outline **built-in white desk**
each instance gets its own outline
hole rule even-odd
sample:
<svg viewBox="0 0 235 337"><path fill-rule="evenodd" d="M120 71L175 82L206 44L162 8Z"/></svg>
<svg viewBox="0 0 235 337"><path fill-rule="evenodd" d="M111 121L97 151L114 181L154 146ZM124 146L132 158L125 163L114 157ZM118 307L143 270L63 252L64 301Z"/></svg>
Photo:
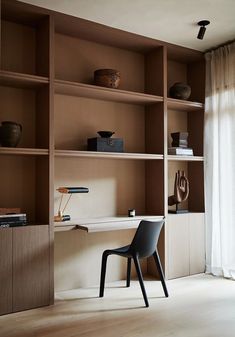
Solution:
<svg viewBox="0 0 235 337"><path fill-rule="evenodd" d="M93 218L86 219L72 219L71 221L59 222L55 222L54 225L55 232L67 231L72 230L83 230L89 233L99 232L112 231L127 229L133 229L137 228L141 220L147 220L151 221L162 220L165 216L146 216L142 215L144 216L126 217L122 216Z"/></svg>

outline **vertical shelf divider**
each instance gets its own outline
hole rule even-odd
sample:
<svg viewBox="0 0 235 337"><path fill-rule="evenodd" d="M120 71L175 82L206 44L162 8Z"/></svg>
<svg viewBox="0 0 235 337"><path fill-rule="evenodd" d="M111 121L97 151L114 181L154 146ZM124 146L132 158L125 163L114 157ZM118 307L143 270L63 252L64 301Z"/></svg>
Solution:
<svg viewBox="0 0 235 337"><path fill-rule="evenodd" d="M165 83L166 70L165 59L166 47L162 46L149 54L146 58L146 75L145 82L147 91L152 94L159 94L163 96L163 103L154 106L146 107L146 149L152 153L157 152L165 155L165 134L166 100L164 96L166 96ZM147 214L165 214L165 189L164 185L165 177L165 157L162 163L152 162L146 162L146 208ZM159 252L163 267L165 269L164 238L164 230L162 230L158 246ZM150 274L158 277L154 260L150 257L147 262L147 272Z"/></svg>
<svg viewBox="0 0 235 337"><path fill-rule="evenodd" d="M50 304L54 304L54 166L55 155L54 124L54 98L55 90L54 86L55 74L55 49L54 51L55 45L55 27L54 16L51 14L49 18L49 127L50 131L49 138L49 227L50 249L50 292L49 296L50 300Z"/></svg>

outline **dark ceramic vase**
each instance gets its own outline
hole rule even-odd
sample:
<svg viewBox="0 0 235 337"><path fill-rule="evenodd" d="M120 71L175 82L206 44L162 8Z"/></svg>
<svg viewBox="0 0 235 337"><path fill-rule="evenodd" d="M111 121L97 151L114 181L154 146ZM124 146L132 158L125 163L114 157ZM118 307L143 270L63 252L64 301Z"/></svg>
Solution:
<svg viewBox="0 0 235 337"><path fill-rule="evenodd" d="M22 130L22 125L15 122L8 121L4 121L3 120L2 125L0 128L0 142L3 147L16 147L18 144L21 138Z"/></svg>
<svg viewBox="0 0 235 337"><path fill-rule="evenodd" d="M170 97L177 99L187 100L190 96L191 92L191 87L185 83L177 82L170 88L169 94L170 92Z"/></svg>

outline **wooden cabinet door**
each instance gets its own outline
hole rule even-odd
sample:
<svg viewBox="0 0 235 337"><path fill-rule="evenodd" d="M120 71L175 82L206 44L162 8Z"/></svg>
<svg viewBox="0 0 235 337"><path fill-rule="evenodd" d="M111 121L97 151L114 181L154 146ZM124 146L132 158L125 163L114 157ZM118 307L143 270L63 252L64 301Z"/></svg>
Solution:
<svg viewBox="0 0 235 337"><path fill-rule="evenodd" d="M189 231L190 253L190 274L194 274L201 273L205 272L205 222L204 213L193 213L189 214Z"/></svg>
<svg viewBox="0 0 235 337"><path fill-rule="evenodd" d="M0 314L6 314L12 312L12 228L0 228Z"/></svg>
<svg viewBox="0 0 235 337"><path fill-rule="evenodd" d="M38 226L30 226L13 228L13 312L42 306L49 304L49 287L50 289L49 274L49 229L47 225L42 225Z"/></svg>
<svg viewBox="0 0 235 337"><path fill-rule="evenodd" d="M173 215L173 214L168 216L168 244L167 242L168 248L168 278L170 279L189 275L189 262L190 264L189 258L190 254L189 253L189 233L188 218L188 214L179 214Z"/></svg>

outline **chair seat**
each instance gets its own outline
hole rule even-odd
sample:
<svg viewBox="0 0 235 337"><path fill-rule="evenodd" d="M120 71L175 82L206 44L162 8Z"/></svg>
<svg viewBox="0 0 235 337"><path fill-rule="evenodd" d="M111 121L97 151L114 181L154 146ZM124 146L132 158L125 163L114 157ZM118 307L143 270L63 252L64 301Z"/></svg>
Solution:
<svg viewBox="0 0 235 337"><path fill-rule="evenodd" d="M115 249L111 249L105 250L105 252L107 255L116 254L114 255L119 255L125 257L131 257L130 250L129 251L130 245L128 245L126 246L120 247Z"/></svg>

